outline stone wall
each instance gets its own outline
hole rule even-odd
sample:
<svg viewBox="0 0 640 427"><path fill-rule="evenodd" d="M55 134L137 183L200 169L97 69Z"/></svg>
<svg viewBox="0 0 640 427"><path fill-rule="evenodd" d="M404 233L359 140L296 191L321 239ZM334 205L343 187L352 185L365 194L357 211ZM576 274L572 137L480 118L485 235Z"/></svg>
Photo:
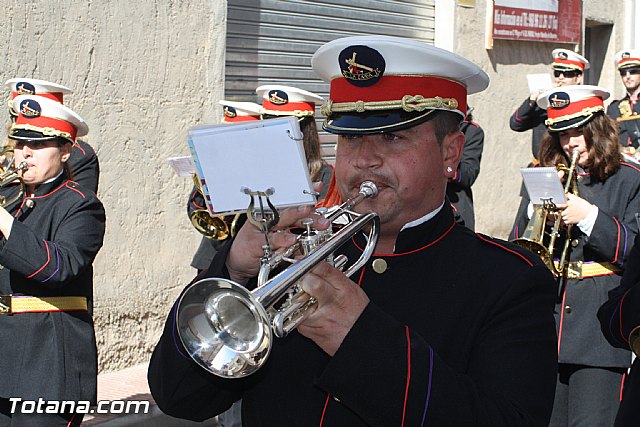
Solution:
<svg viewBox="0 0 640 427"><path fill-rule="evenodd" d="M95 316L101 370L114 370L147 360L158 336L169 308L179 291L195 274L189 264L199 240L186 216L186 200L192 184L190 179L177 177L165 162L166 157L187 154L186 130L195 124L217 122L221 113L216 101L223 97L226 2L202 0L180 1L32 1L0 0L0 8L5 12L0 30L0 79L28 77L54 81L69 87L75 92L65 98L66 104L79 113L91 127L88 141L97 151L101 168L99 195L106 208L107 228L104 245L95 262Z"/></svg>

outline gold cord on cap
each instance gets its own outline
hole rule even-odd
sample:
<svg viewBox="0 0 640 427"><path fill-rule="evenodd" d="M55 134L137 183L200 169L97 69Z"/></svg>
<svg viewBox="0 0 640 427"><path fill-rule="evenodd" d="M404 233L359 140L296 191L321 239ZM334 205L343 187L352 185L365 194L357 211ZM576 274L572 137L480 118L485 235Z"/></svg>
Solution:
<svg viewBox="0 0 640 427"><path fill-rule="evenodd" d="M558 122L561 122L575 118L588 115L592 115L592 114L600 111L604 111L604 106L596 106L594 107L588 107L584 109L579 112L573 114L550 119L549 118L545 120L545 125L548 126Z"/></svg>
<svg viewBox="0 0 640 427"><path fill-rule="evenodd" d="M458 108L458 101L454 98L445 98L439 97L429 98L425 98L421 95L404 95L401 100L377 101L366 102L361 100L354 102L334 103L331 99L321 107L322 114L328 116L333 113L356 112L361 113L367 111L378 111L394 109L402 109L407 112L420 111L427 109L443 109L454 110Z"/></svg>
<svg viewBox="0 0 640 427"><path fill-rule="evenodd" d="M67 139L71 139L72 137L70 133L61 131L51 127L39 127L28 124L12 124L11 131L15 130L13 129L20 130L35 131L41 133L45 136L49 136L62 137Z"/></svg>

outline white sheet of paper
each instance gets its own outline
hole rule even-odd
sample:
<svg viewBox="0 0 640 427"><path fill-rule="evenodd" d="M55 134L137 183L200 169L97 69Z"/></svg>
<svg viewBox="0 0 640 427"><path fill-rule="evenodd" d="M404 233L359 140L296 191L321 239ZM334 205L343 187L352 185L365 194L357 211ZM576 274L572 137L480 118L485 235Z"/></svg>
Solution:
<svg viewBox="0 0 640 427"><path fill-rule="evenodd" d="M182 177L186 177L190 176L196 172L195 165L191 156L183 156L179 157L171 157L166 159L166 161L173 169L178 176Z"/></svg>
<svg viewBox="0 0 640 427"><path fill-rule="evenodd" d="M542 92L553 87L553 83L551 77L551 75L547 73L541 74L530 74L526 75L530 94L536 91Z"/></svg>
<svg viewBox="0 0 640 427"><path fill-rule="evenodd" d="M566 204L566 199L564 190L555 167L537 167L535 168L522 168L521 173L531 202L535 205L543 205L543 199L550 199L552 203L559 204Z"/></svg>
<svg viewBox="0 0 640 427"><path fill-rule="evenodd" d="M202 185L208 209L213 214L224 214L246 211L251 198L241 190L246 187L254 191L266 191L270 188L276 190L269 200L277 207L282 207L313 204L316 202L306 161L299 124L295 116L287 118L204 126L190 129L188 142Z"/></svg>

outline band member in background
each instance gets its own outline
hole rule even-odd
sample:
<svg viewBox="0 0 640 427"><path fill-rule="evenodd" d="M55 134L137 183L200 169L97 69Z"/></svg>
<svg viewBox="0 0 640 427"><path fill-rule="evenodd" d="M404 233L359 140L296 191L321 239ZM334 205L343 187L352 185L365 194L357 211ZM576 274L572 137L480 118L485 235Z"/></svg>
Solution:
<svg viewBox="0 0 640 427"><path fill-rule="evenodd" d="M466 114L466 95L486 89L490 79L478 66L455 54L418 41L384 36L339 38L324 45L313 56L312 65L317 74L331 83L323 129L338 135L335 181L343 200L355 196L363 180L375 182L379 194L354 207L359 212L377 211L382 225L373 256L350 279L329 264L321 261L301 282L305 292L317 300L300 326L285 338L276 340L264 367L244 379L222 379L207 372L190 359L176 333L174 307L151 359L148 377L152 393L161 410L173 416L197 420L210 418L241 398L244 425L281 426L452 426L547 426L551 412L556 369L553 277L536 256L511 244L474 233L456 224L451 206L445 202L446 185L458 167L465 139L458 126ZM226 276L246 286L254 286L265 237L252 223L246 223L234 240L227 243L201 278ZM268 233L273 249L288 247L296 240L289 227L301 224L311 211L310 207L282 209L279 223ZM338 252L346 253L351 263L361 254L365 237L358 232ZM316 227L328 228L328 220L315 217Z"/></svg>
<svg viewBox="0 0 640 427"><path fill-rule="evenodd" d="M78 139L73 144L70 158L68 162L70 169L70 178L85 188L96 193L98 189L99 173L99 164L97 156L94 149L85 141ZM9 112L13 123L18 114L12 107L12 100L19 95L38 95L63 103L65 95L73 92L70 89L64 86L58 84L36 79L16 78L6 80L5 85L9 88L11 92L9 100Z"/></svg>
<svg viewBox="0 0 640 427"><path fill-rule="evenodd" d="M568 86L549 90L539 96L538 105L548 111L548 132L543 139L540 150L540 165L545 166L570 165L574 150L578 151L575 171L577 191L568 191L566 205L558 204L559 214L551 213L553 223L560 216L563 226L571 225L567 257L569 264L558 280L556 311L559 366L555 405L551 426L583 425L598 426L611 426L615 418L623 375L631 361L629 350L612 348L601 334L596 314L600 306L607 299L607 292L619 285L621 275L638 229L635 214L640 211L640 172L637 165L624 162L619 149L616 123L604 113L603 101L609 97L608 90L593 86ZM525 196L518 212L511 238L521 237L529 221L531 209L529 197ZM560 259L566 238L564 233L556 241L553 256Z"/></svg>
<svg viewBox="0 0 640 427"><path fill-rule="evenodd" d="M616 53L614 60L615 65L618 70L627 93L623 99L613 101L607 109L607 114L618 122L619 129L619 135L620 143L626 152L636 158L636 154L640 143L640 103L637 102L640 91L640 51L634 50L623 50Z"/></svg>
<svg viewBox="0 0 640 427"><path fill-rule="evenodd" d="M634 244L627 261L624 274L620 282L620 286L609 292L609 298L598 311L598 316L603 334L611 345L619 348L630 349L634 352L636 357L628 374L625 378L622 397L615 422L614 427L633 427L637 425L640 418L640 358L640 310L640 237L636 236Z"/></svg>
<svg viewBox="0 0 640 427"><path fill-rule="evenodd" d="M547 118L547 112L536 104L541 91L534 91L530 95L512 115L509 123L512 130L518 132L522 132L532 130L532 147L533 164L537 162L541 139L547 130L544 123ZM555 87L582 84L584 71L590 67L589 61L581 55L566 49L556 49L552 51L553 61L552 66Z"/></svg>
<svg viewBox="0 0 640 427"><path fill-rule="evenodd" d="M236 123L241 122L256 121L261 119L260 112L260 105L252 102L243 102L222 100L218 102L223 107L223 114L222 123ZM199 246L191 262L191 266L200 272L208 268L217 250L224 242L214 238L203 236ZM204 198L199 188L194 186L188 199L187 206L187 213L190 219L193 217L195 211L202 211L207 209L205 203Z"/></svg>
<svg viewBox="0 0 640 427"><path fill-rule="evenodd" d="M69 160L69 165L71 174L70 178L87 189L97 193L98 191L98 181L100 177L100 167L96 153L92 146L87 142L79 139L74 142ZM65 94L71 93L71 89L58 84L36 79L25 79L17 78L7 80L5 84L11 92L9 100L9 113L13 122L17 116L17 112L13 110L12 101L16 96L23 95L40 95L58 102L63 103Z"/></svg>
<svg viewBox="0 0 640 427"><path fill-rule="evenodd" d="M15 142L14 156L17 165L24 163L27 168L20 173L26 190L18 197L20 185L13 184L0 188L0 194L9 200L0 210L0 315L0 370L4 373L0 385L0 425L59 426L79 426L84 414L73 414L68 407L40 414L22 413L20 401L45 401L50 402L75 401L96 402L97 355L92 316L93 284L92 263L103 243L105 228L105 210L94 193L85 189L69 179L67 164L76 138L87 134L88 127L81 117L57 101L39 96L23 95L13 99L13 108L18 114L8 136Z"/></svg>
<svg viewBox="0 0 640 427"><path fill-rule="evenodd" d="M323 187L317 199L321 200L325 198L333 173L333 167L322 159L321 147L315 121L315 112L316 104L324 102L323 98L315 93L289 86L273 85L264 85L257 88L256 92L262 100L262 115L263 119L279 117L294 116L298 118L303 136L303 143L306 159L312 182L323 182Z"/></svg>
<svg viewBox="0 0 640 427"><path fill-rule="evenodd" d="M473 204L473 196L471 188L478 176L480 171L480 166L484 141L484 131L477 123L473 122L472 112L473 108L469 107L467 115L461 125L460 129L465 136L465 142L461 160L457 168L453 177L448 181L446 195L454 208L458 221L473 231L475 228L475 220Z"/></svg>

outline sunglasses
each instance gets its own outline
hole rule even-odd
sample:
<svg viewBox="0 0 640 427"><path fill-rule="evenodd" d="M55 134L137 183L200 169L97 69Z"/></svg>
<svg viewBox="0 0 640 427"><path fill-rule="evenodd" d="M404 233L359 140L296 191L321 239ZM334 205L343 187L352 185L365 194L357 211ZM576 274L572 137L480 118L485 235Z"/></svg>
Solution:
<svg viewBox="0 0 640 427"><path fill-rule="evenodd" d="M640 74L640 68L632 68L630 69L623 69L619 70L620 76L623 77L627 75L628 74L632 75L636 75Z"/></svg>
<svg viewBox="0 0 640 427"><path fill-rule="evenodd" d="M565 78L574 78L582 74L581 71L575 70L554 70L553 74L556 78L561 76L559 75L564 75Z"/></svg>

